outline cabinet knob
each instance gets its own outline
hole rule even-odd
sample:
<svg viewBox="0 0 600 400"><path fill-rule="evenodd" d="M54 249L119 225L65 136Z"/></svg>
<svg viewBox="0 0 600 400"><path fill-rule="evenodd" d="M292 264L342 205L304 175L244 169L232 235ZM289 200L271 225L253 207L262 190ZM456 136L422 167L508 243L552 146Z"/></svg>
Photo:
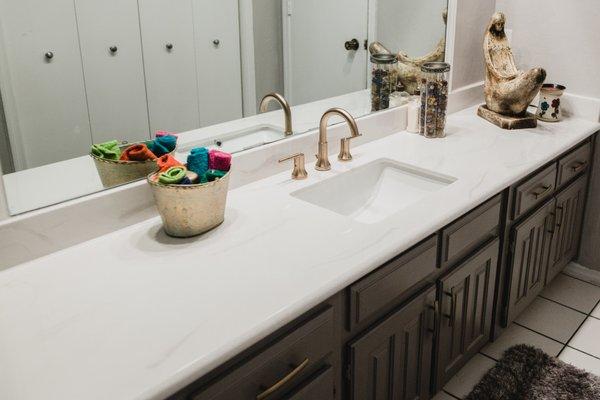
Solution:
<svg viewBox="0 0 600 400"><path fill-rule="evenodd" d="M220 45L220 41L219 39L215 39L214 38L213 43L215 46L219 46Z"/></svg>
<svg viewBox="0 0 600 400"><path fill-rule="evenodd" d="M116 46L111 46L109 49L112 54L114 54L118 51L118 47Z"/></svg>
<svg viewBox="0 0 600 400"><path fill-rule="evenodd" d="M169 49L169 51L173 49L173 47L174 47L172 43L167 43L165 46L168 51Z"/></svg>
<svg viewBox="0 0 600 400"><path fill-rule="evenodd" d="M54 53L51 51L49 51L45 53L45 57L47 60L51 60L54 56Z"/></svg>

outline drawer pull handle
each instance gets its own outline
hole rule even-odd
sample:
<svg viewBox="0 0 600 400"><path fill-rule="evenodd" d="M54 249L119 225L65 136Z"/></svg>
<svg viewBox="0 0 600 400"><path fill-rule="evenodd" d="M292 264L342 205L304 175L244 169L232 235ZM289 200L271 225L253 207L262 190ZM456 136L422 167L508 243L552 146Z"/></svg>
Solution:
<svg viewBox="0 0 600 400"><path fill-rule="evenodd" d="M572 168L573 173L577 173L584 169L587 165L587 162L583 161L585 162L578 162L574 164L571 168Z"/></svg>
<svg viewBox="0 0 600 400"><path fill-rule="evenodd" d="M553 186L551 185L543 187L542 186L542 191L534 193L533 194L536 200L541 198L553 190Z"/></svg>
<svg viewBox="0 0 600 400"><path fill-rule="evenodd" d="M284 377L273 385L261 393L256 396L256 400L264 400L283 386L295 378L309 363L309 359L307 357L301 364L296 367L289 373Z"/></svg>

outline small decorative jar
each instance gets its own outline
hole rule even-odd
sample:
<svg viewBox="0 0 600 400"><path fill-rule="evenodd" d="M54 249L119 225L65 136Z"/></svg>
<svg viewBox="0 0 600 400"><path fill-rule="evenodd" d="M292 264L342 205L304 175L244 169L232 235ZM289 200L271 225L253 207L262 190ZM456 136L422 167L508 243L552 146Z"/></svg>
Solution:
<svg viewBox="0 0 600 400"><path fill-rule="evenodd" d="M371 89L371 97L372 111L384 110L390 108L390 95L396 90L398 78L398 68L397 70L398 61L396 56L392 54L373 54L370 58L372 64Z"/></svg>
<svg viewBox="0 0 600 400"><path fill-rule="evenodd" d="M565 86L557 84L544 84L540 90L538 109L536 115L539 120L550 122L557 122L562 119L561 104L560 98L566 88Z"/></svg>
<svg viewBox="0 0 600 400"><path fill-rule="evenodd" d="M451 66L447 63L441 62L429 62L422 65L421 69L422 73L420 89L421 95L420 130L421 134L428 138L440 138L445 137L445 128L448 100L448 79Z"/></svg>

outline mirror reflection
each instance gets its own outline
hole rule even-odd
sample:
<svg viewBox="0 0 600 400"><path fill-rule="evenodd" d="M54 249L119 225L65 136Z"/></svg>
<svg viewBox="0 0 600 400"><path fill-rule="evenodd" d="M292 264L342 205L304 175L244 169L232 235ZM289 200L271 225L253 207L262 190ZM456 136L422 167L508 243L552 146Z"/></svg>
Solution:
<svg viewBox="0 0 600 400"><path fill-rule="evenodd" d="M214 147L234 154L316 128L321 113L331 107L342 107L356 118L400 103L391 102L373 107L371 54L388 53L395 55L398 83L390 90L414 95L419 62L444 59L446 0L411 1L407 0L255 0L251 1L149 0L0 0L0 158L10 212L16 214L68 200L143 177L154 169L153 159L124 163L105 152L111 146L121 155L133 144L144 144L151 152L163 137L178 133L175 151L167 146L165 152L183 156L195 146Z"/></svg>

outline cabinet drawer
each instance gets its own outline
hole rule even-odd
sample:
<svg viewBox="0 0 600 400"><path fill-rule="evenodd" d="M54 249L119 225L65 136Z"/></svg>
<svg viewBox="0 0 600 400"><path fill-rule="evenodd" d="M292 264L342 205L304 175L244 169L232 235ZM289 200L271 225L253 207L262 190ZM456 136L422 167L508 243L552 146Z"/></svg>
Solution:
<svg viewBox="0 0 600 400"><path fill-rule="evenodd" d="M334 376L333 367L329 366L324 367L308 379L308 381L304 383L297 389L296 389L285 397L284 400L334 400Z"/></svg>
<svg viewBox="0 0 600 400"><path fill-rule="evenodd" d="M590 162L592 150L590 141L588 142L561 158L558 165L558 186L561 186L580 173L586 170Z"/></svg>
<svg viewBox="0 0 600 400"><path fill-rule="evenodd" d="M261 396L270 400L280 398L302 382L306 381L316 371L328 364L327 358L333 351L334 344L333 307L328 307L313 318L299 326L266 349L235 367L215 382L192 395L192 400L255 400Z"/></svg>
<svg viewBox="0 0 600 400"><path fill-rule="evenodd" d="M557 171L556 163L554 163L518 185L515 190L514 195L514 201L513 218L515 219L522 215L535 206L551 196L555 191Z"/></svg>
<svg viewBox="0 0 600 400"><path fill-rule="evenodd" d="M442 257L441 262L443 267L447 266L456 261L466 256L473 250L491 238L497 235L499 231L502 205L502 195L498 195L456 221L442 231Z"/></svg>
<svg viewBox="0 0 600 400"><path fill-rule="evenodd" d="M389 262L376 271L354 284L350 288L350 319L351 329L357 325L382 313L394 307L399 299L408 292L411 288L415 287L428 277L437 272L436 264L437 254L437 236L433 236L410 250Z"/></svg>

